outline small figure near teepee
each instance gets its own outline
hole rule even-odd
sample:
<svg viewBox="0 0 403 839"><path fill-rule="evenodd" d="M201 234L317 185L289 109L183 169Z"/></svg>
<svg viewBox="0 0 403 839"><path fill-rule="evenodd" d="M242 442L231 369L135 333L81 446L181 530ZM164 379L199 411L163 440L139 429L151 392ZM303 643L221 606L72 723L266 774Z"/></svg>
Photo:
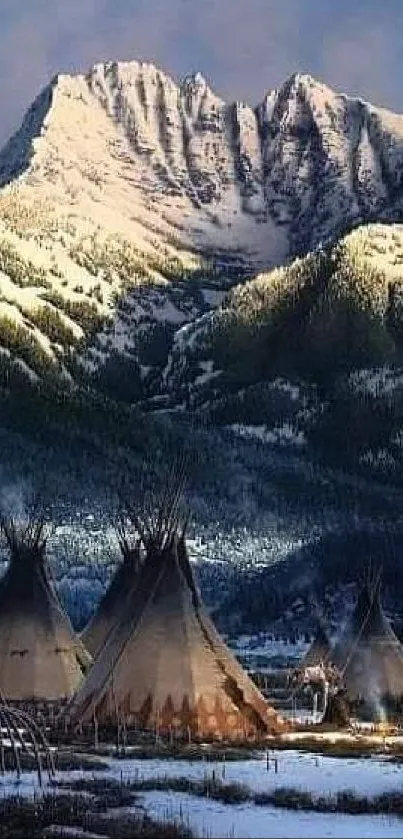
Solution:
<svg viewBox="0 0 403 839"><path fill-rule="evenodd" d="M26 522L17 521L11 516L0 510L0 531L8 548L10 557L9 565L0 583L0 689L5 699L26 702L41 700L54 701L66 699L72 696L82 680L91 660L82 643L74 631L58 597L47 567L45 554L48 534L44 515L37 502L31 506Z"/></svg>

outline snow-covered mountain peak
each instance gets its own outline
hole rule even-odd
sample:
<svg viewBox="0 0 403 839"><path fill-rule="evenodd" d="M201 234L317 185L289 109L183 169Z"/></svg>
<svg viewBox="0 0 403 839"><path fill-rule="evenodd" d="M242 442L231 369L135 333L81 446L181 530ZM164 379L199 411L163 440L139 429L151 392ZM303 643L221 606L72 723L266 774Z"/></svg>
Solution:
<svg viewBox="0 0 403 839"><path fill-rule="evenodd" d="M182 79L180 83L180 89L182 93L197 95L203 95L206 91L208 87L207 81L203 75L199 70L195 72L190 74L185 75Z"/></svg>
<svg viewBox="0 0 403 839"><path fill-rule="evenodd" d="M354 225L379 212L381 220L400 217L402 200L397 193L403 157L403 119L332 91L306 73L294 73L276 90L271 91L255 109L239 101L229 106L215 95L200 72L189 75L179 84L152 64L143 61L96 63L86 75L57 75L29 109L20 130L0 153L0 183L6 184L20 177L27 189L24 198L39 192L53 197L57 208L83 204L97 225L105 227L105 216L113 205L120 229L146 246L146 227L197 252L234 257L242 251L244 260L257 269L269 267L330 238L346 224ZM391 192L394 200L385 202Z"/></svg>
<svg viewBox="0 0 403 839"><path fill-rule="evenodd" d="M102 356L125 343L129 329L139 328L136 305L170 332L206 310L233 281L285 263L367 221L401 221L403 217L403 118L337 93L305 73L295 73L254 108L242 102L226 103L213 92L200 72L187 76L180 84L153 64L142 61L110 61L94 65L85 75L58 74L33 102L19 130L0 153L0 269L10 280L3 308L18 318L45 294L55 308L64 306L64 312L83 308L81 296L91 296L90 310L114 318L116 297L147 283L156 297L143 309L144 295L127 300L129 310L103 339ZM196 275L209 279L197 299L163 300L162 289L179 287ZM36 276L35 287L20 291L22 263Z"/></svg>
<svg viewBox="0 0 403 839"><path fill-rule="evenodd" d="M281 87L281 89L291 91L317 89L325 87L322 82L316 79L311 75L305 72L295 71L287 78Z"/></svg>

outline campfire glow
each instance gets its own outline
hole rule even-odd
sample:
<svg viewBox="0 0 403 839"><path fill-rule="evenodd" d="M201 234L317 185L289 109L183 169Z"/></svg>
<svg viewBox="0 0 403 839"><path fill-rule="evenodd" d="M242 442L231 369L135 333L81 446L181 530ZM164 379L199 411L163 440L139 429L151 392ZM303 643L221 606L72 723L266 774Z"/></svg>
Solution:
<svg viewBox="0 0 403 839"><path fill-rule="evenodd" d="M393 724L386 721L382 721L374 724L375 732L380 734L383 736L389 736L397 732L397 727Z"/></svg>

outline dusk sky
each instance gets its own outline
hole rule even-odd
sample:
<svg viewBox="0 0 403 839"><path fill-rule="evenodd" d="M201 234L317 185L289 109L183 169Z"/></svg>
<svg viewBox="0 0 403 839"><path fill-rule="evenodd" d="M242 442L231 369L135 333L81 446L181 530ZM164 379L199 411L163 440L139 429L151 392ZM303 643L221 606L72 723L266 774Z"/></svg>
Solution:
<svg viewBox="0 0 403 839"><path fill-rule="evenodd" d="M241 99L256 105L268 90L279 85L295 70L307 72L339 90L403 113L403 51L403 0L232 0L0 0L0 69L2 82L0 90L0 143L4 142L21 121L24 111L39 91L56 72L84 72L96 61L142 59L151 61L177 78L197 69L203 73L217 93L227 100Z"/></svg>

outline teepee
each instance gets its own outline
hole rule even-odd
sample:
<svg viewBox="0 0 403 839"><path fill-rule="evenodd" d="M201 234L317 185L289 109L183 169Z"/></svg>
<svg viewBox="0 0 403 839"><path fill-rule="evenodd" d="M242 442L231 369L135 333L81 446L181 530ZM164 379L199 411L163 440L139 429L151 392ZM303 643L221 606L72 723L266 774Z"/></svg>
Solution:
<svg viewBox="0 0 403 839"><path fill-rule="evenodd" d="M124 602L128 594L132 589L140 569L141 561L141 555L139 543L130 531L125 517L122 512L115 523L115 529L122 557L122 561L118 566L107 589L98 606L94 615L81 635L82 640L85 647L94 659L98 654L111 630L117 621Z"/></svg>
<svg viewBox="0 0 403 839"><path fill-rule="evenodd" d="M231 738L254 736L281 729L283 721L271 708L228 649L204 609L193 575L186 549L184 524L180 512L181 483L174 480L172 487L167 488L156 512L141 516L131 513L141 539L144 556L141 571L124 603L118 622L106 640L87 678L68 708L68 716L73 723L91 723L96 719L100 725L118 724L185 736Z"/></svg>
<svg viewBox="0 0 403 839"><path fill-rule="evenodd" d="M321 664L327 664L329 660L331 648L330 642L322 622L319 620L317 624L316 632L310 645L301 662L300 666L303 668L315 666Z"/></svg>
<svg viewBox="0 0 403 839"><path fill-rule="evenodd" d="M362 584L355 608L347 625L332 654L332 662L339 668L349 699L362 699L376 710L380 709L383 697L403 697L403 648L384 613L380 602L380 590L381 574L378 572Z"/></svg>
<svg viewBox="0 0 403 839"><path fill-rule="evenodd" d="M47 537L44 516L39 514L37 508L32 508L27 523L18 524L10 517L0 513L0 529L10 552L10 562L0 585L0 689L6 700L32 701L36 700L55 701L71 697L80 683L90 663L90 657L75 634L57 595L46 566L45 553Z"/></svg>

